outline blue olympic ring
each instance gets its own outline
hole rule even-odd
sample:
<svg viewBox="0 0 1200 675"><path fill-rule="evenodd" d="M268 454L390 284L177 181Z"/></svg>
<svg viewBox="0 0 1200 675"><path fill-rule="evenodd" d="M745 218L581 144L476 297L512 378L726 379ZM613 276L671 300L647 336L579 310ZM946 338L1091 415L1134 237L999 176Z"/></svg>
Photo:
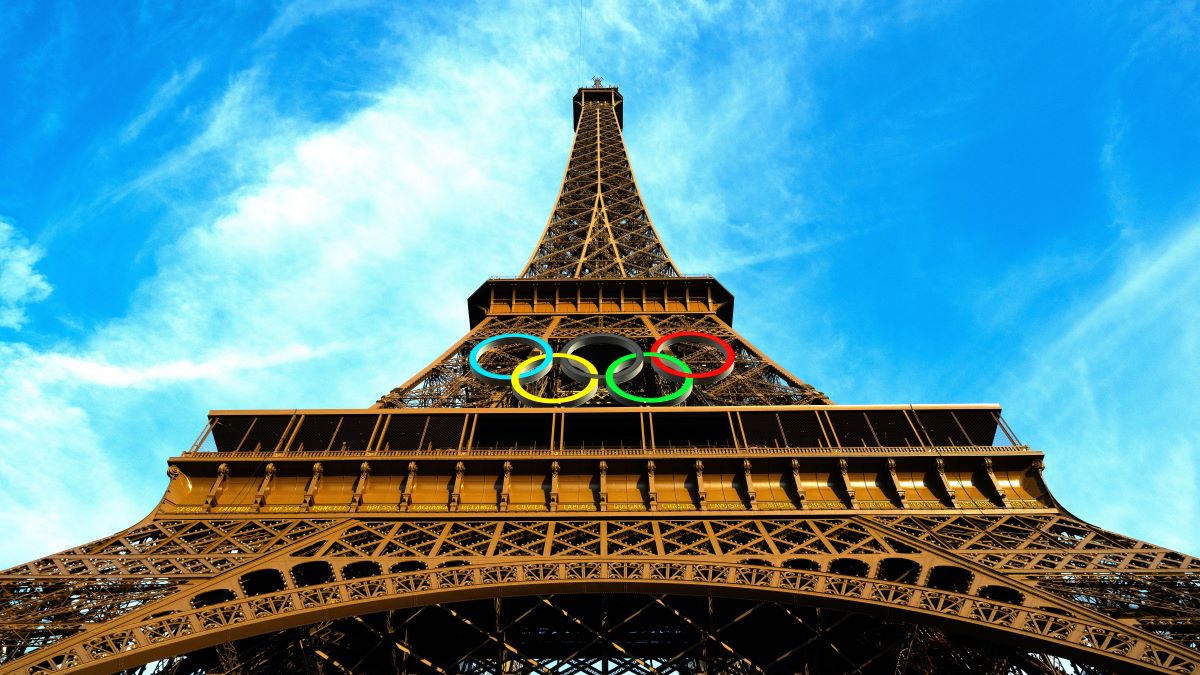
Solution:
<svg viewBox="0 0 1200 675"><path fill-rule="evenodd" d="M519 333L513 333L494 336L482 341L473 348L469 355L469 365L474 375L486 382L506 383L510 381L511 375L494 373L483 368L477 359L485 353L496 347L519 342L530 342L545 355L549 357L553 355L553 351L548 342L540 337ZM524 372L519 376L521 380L532 382L539 379L548 373L553 358L546 358L537 367Z"/></svg>

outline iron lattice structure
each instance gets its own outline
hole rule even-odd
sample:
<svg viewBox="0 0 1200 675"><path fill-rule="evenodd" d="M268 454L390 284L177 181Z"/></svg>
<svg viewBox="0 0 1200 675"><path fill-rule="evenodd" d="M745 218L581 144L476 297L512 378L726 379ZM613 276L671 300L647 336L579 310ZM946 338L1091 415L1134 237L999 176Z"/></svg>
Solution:
<svg viewBox="0 0 1200 675"><path fill-rule="evenodd" d="M598 84L575 95L576 137L559 200L533 257L519 278L489 280L468 300L472 330L428 368L366 410L211 411L203 434L189 450L169 460L167 493L149 517L116 535L0 573L0 672L312 673L999 673L1200 672L1200 562L1189 556L1099 529L1070 515L1042 482L1042 454L1020 443L993 405L836 405L763 355L732 329L732 296L711 277L682 277L666 253L642 204L623 144L620 94ZM717 335L734 348L734 372L676 407L631 407L602 394L580 407L523 408L509 389L483 384L469 373L469 354L482 340L514 331L538 336L557 349L576 337L600 332L628 337L642 347L680 329ZM679 344L672 350L696 372L716 367L722 357L702 344ZM510 343L479 359L494 372L508 372L533 351ZM649 369L623 385L648 398L678 385ZM529 386L536 396L559 397L581 385L557 373Z"/></svg>
<svg viewBox="0 0 1200 675"><path fill-rule="evenodd" d="M470 373L467 362L470 349L487 337L516 332L539 335L557 347L579 336L594 333L619 334L646 345L661 335L679 331L700 331L721 336L735 347L738 362L732 376L685 402L690 406L830 404L829 398L779 366L732 329L733 296L709 276L683 277L665 250L645 208L634 177L622 136L623 102L616 88L581 89L574 99L576 135L555 208L535 250L519 279L491 279L468 299L472 330L427 368L379 400L380 407L517 407L513 393L481 385ZM537 382L535 393L549 398L579 387L562 375ZM510 368L531 352L512 346L503 352L490 354L489 368ZM628 386L632 392L645 396L657 394L665 384L648 373ZM720 357L695 346L687 359L700 369ZM588 405L615 405L603 392Z"/></svg>

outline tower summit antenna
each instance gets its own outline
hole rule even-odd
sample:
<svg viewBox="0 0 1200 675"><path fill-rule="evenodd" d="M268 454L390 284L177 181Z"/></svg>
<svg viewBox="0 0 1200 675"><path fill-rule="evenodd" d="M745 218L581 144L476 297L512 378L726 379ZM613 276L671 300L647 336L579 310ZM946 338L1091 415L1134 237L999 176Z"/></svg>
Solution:
<svg viewBox="0 0 1200 675"><path fill-rule="evenodd" d="M603 78L599 76L593 76L593 84L594 88L599 88L602 86L602 82Z"/></svg>

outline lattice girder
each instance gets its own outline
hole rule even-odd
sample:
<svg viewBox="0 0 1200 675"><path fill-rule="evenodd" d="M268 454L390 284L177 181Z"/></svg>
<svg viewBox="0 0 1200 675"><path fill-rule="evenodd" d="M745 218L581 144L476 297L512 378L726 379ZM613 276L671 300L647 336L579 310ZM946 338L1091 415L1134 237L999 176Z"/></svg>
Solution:
<svg viewBox="0 0 1200 675"><path fill-rule="evenodd" d="M215 668L249 674L264 672L405 672L420 671L470 673L555 673L588 675L800 672L921 673L1097 673L1101 671L1078 664L1069 665L1043 654L1014 653L973 637L896 621L877 622L865 616L817 608L803 608L776 602L659 595L604 594L600 596L565 594L463 602L378 613L247 639L157 663L155 675L207 672ZM659 647L652 655L639 648L651 643Z"/></svg>
<svg viewBox="0 0 1200 675"><path fill-rule="evenodd" d="M177 579L172 595L138 605L139 612L64 629L60 640L13 664L14 672L33 672L54 662L78 663L78 672L103 672L120 662L122 667L287 627L410 605L442 604L468 598L604 591L610 587L640 593L711 593L731 597L791 597L793 601L872 614L909 614L916 621L1001 633L1016 644L1093 663L1183 672L1200 667L1189 638L1197 617L1194 586L1177 586L1177 597L1191 603L1176 609L1154 603L1139 615L1129 607L1129 585L1091 584L1087 601L1079 602L1079 584L1063 588L1018 570L998 571L957 556L955 551L892 527L900 518L853 516L784 519L735 517L676 520L666 518L556 519L351 519L310 533L273 553L262 553L252 563L205 578ZM1095 529L1059 514L1013 517L1031 531L1056 527L1076 532ZM1005 518L915 516L927 529L958 530L966 523L994 525ZM1031 540L1036 547L1058 541L1060 556L1105 538L1099 531L1095 536ZM1126 600L1117 619L1096 610L1117 595ZM283 585L276 591L250 588L266 572ZM1155 632L1141 630L1127 622L1150 618ZM981 538L964 536L952 540L969 549ZM1141 574L1148 583L1171 584L1160 575Z"/></svg>
<svg viewBox="0 0 1200 675"><path fill-rule="evenodd" d="M654 277L678 277L679 272L663 247L642 202L627 155L616 110L619 95L613 90L612 95L582 101L575 138L557 202L539 244L521 276L525 278Z"/></svg>

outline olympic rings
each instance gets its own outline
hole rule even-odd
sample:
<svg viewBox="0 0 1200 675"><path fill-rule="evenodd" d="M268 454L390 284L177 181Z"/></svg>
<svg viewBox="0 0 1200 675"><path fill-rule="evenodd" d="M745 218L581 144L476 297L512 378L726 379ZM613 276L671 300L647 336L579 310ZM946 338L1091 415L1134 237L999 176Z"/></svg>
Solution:
<svg viewBox="0 0 1200 675"><path fill-rule="evenodd" d="M660 337L652 344L650 351L660 353L679 342L702 343L713 343L724 352L725 357L723 361L717 368L699 373L684 372L663 364L660 357L651 358L651 364L655 371L667 379L674 381L679 381L683 379L693 380L706 380L708 384L721 381L733 371L735 363L735 354L731 345L718 337L706 333L690 331L681 331Z"/></svg>
<svg viewBox="0 0 1200 675"><path fill-rule="evenodd" d="M472 374L482 382L495 387L507 382L522 404L537 406L579 406L594 397L602 381L615 401L628 405L678 405L688 398L695 387L719 382L734 370L735 354L731 345L717 336L702 332L680 331L663 336L656 340L648 351L643 351L635 341L620 335L604 333L581 336L567 342L557 354L545 339L528 334L514 333L493 336L482 341L471 350L468 361ZM480 357L498 346L527 343L542 353L524 359L510 374L496 373L485 369L479 362ZM666 351L679 342L708 344L718 348L725 354L722 363L714 369L695 373L688 364ZM564 376L585 386L581 390L555 398L544 397L531 393L525 386L546 376L556 358L562 361ZM665 379L679 385L675 391L659 396L641 396L622 390L621 385L631 381L642 372L646 359L650 361L653 370ZM628 352L612 361L603 374L587 359L574 353L581 349L598 345L612 345Z"/></svg>

